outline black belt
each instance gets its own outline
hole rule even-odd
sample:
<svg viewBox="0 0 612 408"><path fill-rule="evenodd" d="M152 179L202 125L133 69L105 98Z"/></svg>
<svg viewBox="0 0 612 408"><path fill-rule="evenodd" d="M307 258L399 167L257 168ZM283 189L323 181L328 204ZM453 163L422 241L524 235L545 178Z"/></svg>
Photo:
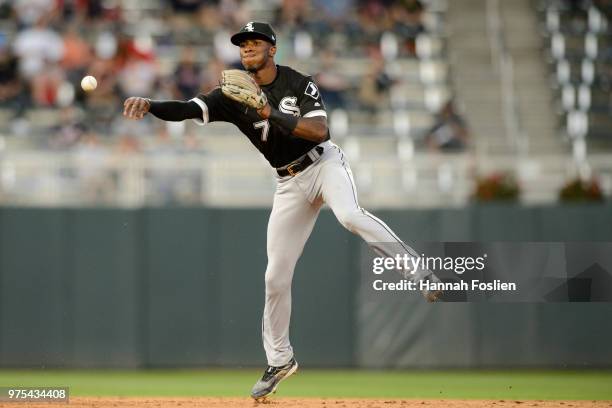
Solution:
<svg viewBox="0 0 612 408"><path fill-rule="evenodd" d="M284 177L289 175L294 176L303 171L313 163L316 159L314 160L307 154L302 157L296 160L288 165L281 168L276 169L277 173L280 177ZM316 146L315 150L319 155L319 156L323 153L324 149L322 146Z"/></svg>

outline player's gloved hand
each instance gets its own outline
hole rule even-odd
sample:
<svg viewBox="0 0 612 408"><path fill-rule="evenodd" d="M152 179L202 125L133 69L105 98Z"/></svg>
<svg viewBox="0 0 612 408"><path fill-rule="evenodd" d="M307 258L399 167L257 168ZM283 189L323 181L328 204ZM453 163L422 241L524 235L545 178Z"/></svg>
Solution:
<svg viewBox="0 0 612 408"><path fill-rule="evenodd" d="M221 89L224 95L234 100L259 111L267 105L267 97L255 81L246 71L234 69L232 70L225 70L222 72Z"/></svg>
<svg viewBox="0 0 612 408"><path fill-rule="evenodd" d="M124 103L124 108L123 115L130 119L142 119L147 112L149 111L150 107L150 103L149 99L145 98L137 97L129 97Z"/></svg>

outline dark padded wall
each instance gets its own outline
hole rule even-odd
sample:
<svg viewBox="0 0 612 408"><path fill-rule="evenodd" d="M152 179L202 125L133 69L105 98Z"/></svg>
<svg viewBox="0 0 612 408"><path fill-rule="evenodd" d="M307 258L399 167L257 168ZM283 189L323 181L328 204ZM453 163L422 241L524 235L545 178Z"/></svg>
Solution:
<svg viewBox="0 0 612 408"><path fill-rule="evenodd" d="M36 210L17 209L2 211L0 215L0 331L0 348L2 365L40 365L43 361L47 364L62 364L69 356L72 331L70 315L74 312L74 306L71 302L71 287L70 276L66 274L68 267L68 244L66 234L66 215L63 211L53 210Z"/></svg>
<svg viewBox="0 0 612 408"><path fill-rule="evenodd" d="M156 367L161 366L260 366L266 362L260 338L260 322L264 298L265 244L268 209L161 208L136 209L37 209L0 208L0 366ZM411 329L412 342L401 342L396 333L380 332L382 337L371 339L366 336L380 320L361 313L359 301L359 240L339 226L330 211L323 211L298 264L293 285L293 317L291 329L293 344L301 361L312 366L440 366L442 360L446 366L537 365L611 365L612 356L604 344L612 342L612 308L607 303L526 305L446 304L431 306L419 301L399 299L407 305L390 305L384 318L392 321L394 330ZM439 210L375 211L406 241L612 241L612 206L586 206L525 208L501 205ZM425 327L416 338L414 330L421 323ZM523 344L535 345L526 351Z"/></svg>

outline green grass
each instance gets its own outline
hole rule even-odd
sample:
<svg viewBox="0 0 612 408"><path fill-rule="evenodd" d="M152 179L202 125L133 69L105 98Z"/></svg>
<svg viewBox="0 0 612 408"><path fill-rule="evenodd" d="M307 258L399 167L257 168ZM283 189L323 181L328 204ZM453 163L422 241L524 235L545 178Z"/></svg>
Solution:
<svg viewBox="0 0 612 408"><path fill-rule="evenodd" d="M332 397L488 399L541 399L612 400L612 371L375 371L353 370L313 370L303 369L279 388L279 396ZM236 370L213 369L207 370L92 371L82 370L0 370L0 386L70 386L71 396L247 396L252 384L261 373L254 370Z"/></svg>

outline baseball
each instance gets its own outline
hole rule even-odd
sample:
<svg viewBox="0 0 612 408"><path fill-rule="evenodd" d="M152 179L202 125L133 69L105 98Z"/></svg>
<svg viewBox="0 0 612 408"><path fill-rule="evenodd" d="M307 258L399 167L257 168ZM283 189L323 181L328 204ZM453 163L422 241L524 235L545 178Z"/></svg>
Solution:
<svg viewBox="0 0 612 408"><path fill-rule="evenodd" d="M95 90L97 86L97 81L94 76L90 76L89 75L84 77L81 81L81 86L83 90L87 92Z"/></svg>

